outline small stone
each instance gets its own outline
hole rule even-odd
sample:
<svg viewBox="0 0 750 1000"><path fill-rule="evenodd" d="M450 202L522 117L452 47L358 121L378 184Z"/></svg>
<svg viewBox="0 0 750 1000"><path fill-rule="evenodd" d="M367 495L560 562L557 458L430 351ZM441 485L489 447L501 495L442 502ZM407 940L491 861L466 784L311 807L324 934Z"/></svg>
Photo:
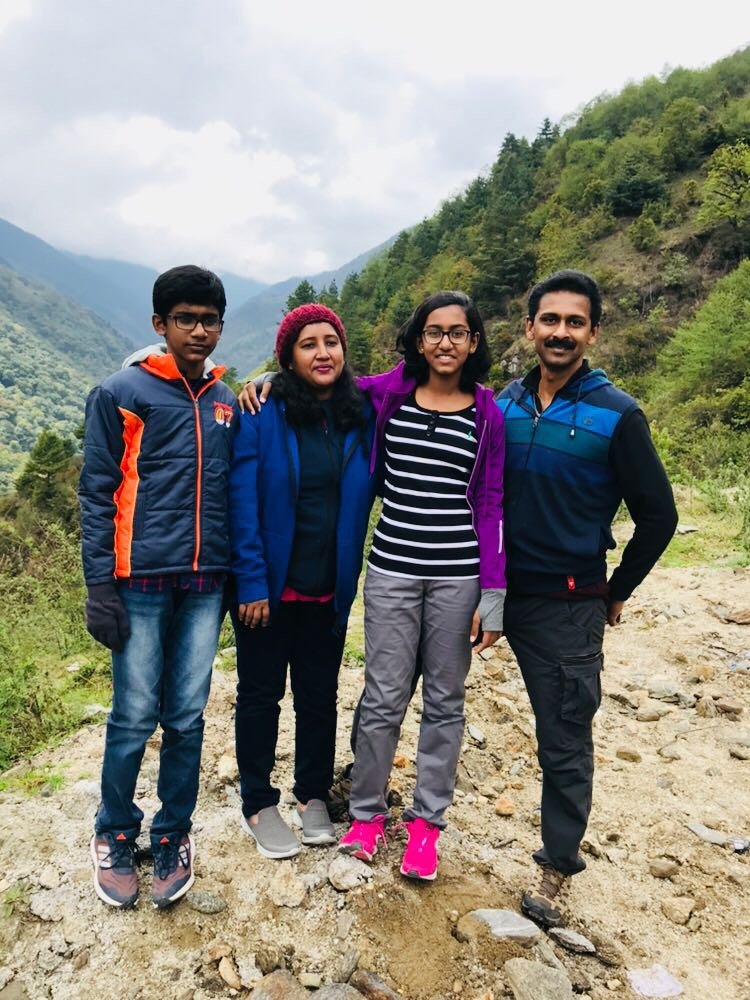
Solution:
<svg viewBox="0 0 750 1000"><path fill-rule="evenodd" d="M676 924L681 925L687 924L693 911L694 905L694 901L688 897L670 897L662 901L661 906L662 913L671 921Z"/></svg>
<svg viewBox="0 0 750 1000"><path fill-rule="evenodd" d="M317 972L302 972L299 976L299 983L306 988L315 989L317 990L320 987L322 980L321 974Z"/></svg>
<svg viewBox="0 0 750 1000"><path fill-rule="evenodd" d="M268 886L268 895L274 905L295 908L301 905L307 895L307 888L304 883L296 874L293 867L290 863L282 863Z"/></svg>
<svg viewBox="0 0 750 1000"><path fill-rule="evenodd" d="M232 989L238 990L242 988L242 983L234 964L230 958L225 956L221 958L218 968L219 973L223 981Z"/></svg>
<svg viewBox="0 0 750 1000"><path fill-rule="evenodd" d="M608 979L605 984L607 988L611 991L615 991L619 990L623 983L618 979Z"/></svg>
<svg viewBox="0 0 750 1000"><path fill-rule="evenodd" d="M349 984L368 1000L401 1000L401 997L396 993L382 980L371 972L359 969L354 974L351 979Z"/></svg>
<svg viewBox="0 0 750 1000"><path fill-rule="evenodd" d="M497 799L494 806L494 810L497 816L509 817L515 814L516 808L513 802L508 797L502 796Z"/></svg>
<svg viewBox="0 0 750 1000"><path fill-rule="evenodd" d="M204 890L190 891L186 898L187 904L194 910L201 913L209 915L219 913L226 909L227 904L221 896Z"/></svg>
<svg viewBox="0 0 750 1000"><path fill-rule="evenodd" d="M582 935L567 928L552 928L549 933L552 938L569 951L580 954L594 954L596 951L596 947L589 939Z"/></svg>
<svg viewBox="0 0 750 1000"><path fill-rule="evenodd" d="M672 744L667 744L659 748L658 752L660 756L667 760L676 761L682 759L682 755L677 745L678 744L670 743Z"/></svg>
<svg viewBox="0 0 750 1000"><path fill-rule="evenodd" d="M393 766L399 769L406 769L409 765L409 760L406 756L397 754L394 758L393 762Z"/></svg>
<svg viewBox="0 0 750 1000"><path fill-rule="evenodd" d="M235 957L235 961L242 984L245 989L250 989L262 978L263 974L256 964L256 956L252 953L242 957Z"/></svg>
<svg viewBox="0 0 750 1000"><path fill-rule="evenodd" d="M255 964L265 977L281 967L283 960L282 952L276 945L268 944L260 947L256 950L255 957Z"/></svg>
<svg viewBox="0 0 750 1000"><path fill-rule="evenodd" d="M216 940L210 944L207 950L208 961L218 961L224 957L230 957L232 954L232 946L227 942Z"/></svg>
<svg viewBox="0 0 750 1000"><path fill-rule="evenodd" d="M720 713L713 699L709 696L702 696L696 704L695 710L697 715L704 718L714 718Z"/></svg>
<svg viewBox="0 0 750 1000"><path fill-rule="evenodd" d="M357 969L359 962L359 954L355 948L349 948L334 964L332 970L331 977L334 982L341 983L348 983L354 973Z"/></svg>
<svg viewBox="0 0 750 1000"><path fill-rule="evenodd" d="M477 746L482 747L486 745L486 738L484 732L477 726L470 723L467 727L467 732L470 738Z"/></svg>
<svg viewBox="0 0 750 1000"><path fill-rule="evenodd" d="M633 992L639 996L649 998L662 998L677 997L683 995L683 987L668 971L665 967L655 964L651 968L643 970L628 970L627 975Z"/></svg>
<svg viewBox="0 0 750 1000"><path fill-rule="evenodd" d="M458 940L466 943L474 941L486 934L497 940L514 940L528 948L540 939L541 932L538 926L531 921L510 910L494 909L477 909L466 914L459 919L455 929L455 935Z"/></svg>
<svg viewBox="0 0 750 1000"><path fill-rule="evenodd" d="M746 761L750 760L750 749L739 745L731 745L729 748L729 754L734 758L742 761Z"/></svg>
<svg viewBox="0 0 750 1000"><path fill-rule="evenodd" d="M282 970L276 970L262 979L258 982L250 995L251 1000L308 1000L309 994L289 972Z"/></svg>
<svg viewBox="0 0 750 1000"><path fill-rule="evenodd" d="M622 760L633 762L640 762L642 759L641 754L633 748L627 747L621 747L616 750L616 757Z"/></svg>
<svg viewBox="0 0 750 1000"><path fill-rule="evenodd" d="M42 870L39 876L39 883L43 888L50 889L55 889L59 887L60 883L60 873L58 869L51 865L47 865Z"/></svg>
<svg viewBox="0 0 750 1000"><path fill-rule="evenodd" d="M680 867L676 861L668 858L659 858L650 862L649 867L650 874L655 878L664 879L672 878L679 873Z"/></svg>
<svg viewBox="0 0 750 1000"><path fill-rule="evenodd" d="M582 852L596 858L600 858L604 855L601 847L593 838L584 838L581 844L581 848Z"/></svg>
<svg viewBox="0 0 750 1000"><path fill-rule="evenodd" d="M671 711L665 704L658 703L648 703L639 708L636 714L636 720L640 722L657 722Z"/></svg>
<svg viewBox="0 0 750 1000"><path fill-rule="evenodd" d="M369 881L373 876L372 869L362 861L353 857L341 855L335 858L331 863L328 870L328 881L337 891L347 892Z"/></svg>
<svg viewBox="0 0 750 1000"><path fill-rule="evenodd" d="M684 697L679 685L669 680L663 679L657 679L652 682L649 687L649 697L662 701L676 704Z"/></svg>
<svg viewBox="0 0 750 1000"><path fill-rule="evenodd" d="M521 958L514 958L504 963L504 971L516 1000L573 1000L572 984L566 974L557 969Z"/></svg>
<svg viewBox="0 0 750 1000"><path fill-rule="evenodd" d="M727 836L720 832L712 829L699 822L686 823L688 829L705 842L720 846L724 846L727 842Z"/></svg>
<svg viewBox="0 0 750 1000"><path fill-rule="evenodd" d="M33 915L46 922L56 922L62 920L64 915L67 901L60 896L59 890L43 890L32 894L29 898L29 910Z"/></svg>
<svg viewBox="0 0 750 1000"><path fill-rule="evenodd" d="M719 712L728 716L732 716L738 718L743 712L743 706L738 700L727 697L723 697L716 700L715 705Z"/></svg>
<svg viewBox="0 0 750 1000"><path fill-rule="evenodd" d="M110 710L109 707L96 703L83 705L82 712L82 718L89 721L100 717L103 715L108 715Z"/></svg>
<svg viewBox="0 0 750 1000"><path fill-rule="evenodd" d="M713 680L717 669L710 663L699 662L691 665L688 671L688 680L694 683L699 683Z"/></svg>
<svg viewBox="0 0 750 1000"><path fill-rule="evenodd" d="M235 755L224 754L220 757L217 766L217 778L221 784L226 784L235 783L239 778L239 771Z"/></svg>

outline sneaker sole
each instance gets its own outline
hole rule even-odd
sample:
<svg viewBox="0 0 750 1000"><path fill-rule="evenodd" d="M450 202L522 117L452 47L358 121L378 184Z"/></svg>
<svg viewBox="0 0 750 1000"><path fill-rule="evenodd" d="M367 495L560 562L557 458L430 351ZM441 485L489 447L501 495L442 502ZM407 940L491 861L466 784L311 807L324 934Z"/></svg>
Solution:
<svg viewBox="0 0 750 1000"><path fill-rule="evenodd" d="M152 899L152 904L155 909L165 909L181 898L187 893L194 883L195 879L195 874L193 870L189 879L182 887L170 896L158 899ZM188 834L190 846L191 867L194 866L196 851L194 839Z"/></svg>
<svg viewBox="0 0 750 1000"><path fill-rule="evenodd" d="M106 904L115 908L128 909L135 908L139 898L137 895L132 901L125 902L117 900L107 895L101 887L97 880L98 864L98 859L94 847L94 838L91 839L90 846L90 853L94 867L93 876L93 884L97 897Z"/></svg>
<svg viewBox="0 0 750 1000"><path fill-rule="evenodd" d="M337 837L332 833L322 833L312 836L304 834L304 828L303 819L299 812L295 809L292 815L292 825L303 831L302 839L302 844L308 846L329 846L337 843Z"/></svg>
<svg viewBox="0 0 750 1000"><path fill-rule="evenodd" d="M258 851L263 857L276 860L294 857L300 852L301 848L299 844L294 848L284 852L272 851L262 845L256 837L251 825L246 817L243 814L241 822L242 828L251 836L255 843Z"/></svg>
<svg viewBox="0 0 750 1000"><path fill-rule="evenodd" d="M350 845L338 843L338 851L343 854L354 857L365 862L370 862L379 851L376 845L371 854L360 847L358 847L356 842Z"/></svg>
<svg viewBox="0 0 750 1000"><path fill-rule="evenodd" d="M429 875L421 874L413 869L406 870L403 866L400 869L401 875L413 881L423 881L430 882L435 880L437 875L437 869Z"/></svg>
<svg viewBox="0 0 750 1000"><path fill-rule="evenodd" d="M550 918L544 910L528 902L525 896L521 899L521 909L522 913L544 928L552 928L560 926L563 920L562 916Z"/></svg>

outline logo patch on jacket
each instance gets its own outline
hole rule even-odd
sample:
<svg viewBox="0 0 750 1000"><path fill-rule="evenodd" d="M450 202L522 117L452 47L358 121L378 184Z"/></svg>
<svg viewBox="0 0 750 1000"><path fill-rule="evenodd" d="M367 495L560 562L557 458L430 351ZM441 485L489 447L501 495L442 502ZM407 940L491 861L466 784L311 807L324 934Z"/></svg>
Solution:
<svg viewBox="0 0 750 1000"><path fill-rule="evenodd" d="M214 402L214 416L217 423L229 427L231 423L233 415L233 409L230 405L220 402Z"/></svg>

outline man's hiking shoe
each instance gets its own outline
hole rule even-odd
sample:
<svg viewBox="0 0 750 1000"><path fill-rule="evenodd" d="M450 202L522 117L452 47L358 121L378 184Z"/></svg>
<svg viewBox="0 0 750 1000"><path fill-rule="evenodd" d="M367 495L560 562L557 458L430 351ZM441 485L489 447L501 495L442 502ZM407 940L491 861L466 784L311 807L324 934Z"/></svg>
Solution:
<svg viewBox="0 0 750 1000"><path fill-rule="evenodd" d="M335 822L343 821L348 818L349 802L351 791L351 773L353 766L352 761L335 775L333 783L328 795L328 812L331 819Z"/></svg>
<svg viewBox="0 0 750 1000"><path fill-rule="evenodd" d="M385 815L377 815L370 821L353 821L349 831L340 839L338 847L339 852L350 855L364 861L371 861L377 852L379 841L386 847L386 841L384 831Z"/></svg>
<svg viewBox="0 0 750 1000"><path fill-rule="evenodd" d="M302 843L310 846L336 844L336 838L335 833L325 802L318 799L312 799L307 802L305 811L295 810L292 816L293 825L302 829Z"/></svg>
<svg viewBox="0 0 750 1000"><path fill-rule="evenodd" d="M254 838L259 852L262 856L273 859L281 859L293 857L301 850L300 844L292 831L282 818L277 807L273 805L260 810L257 815L258 819L257 824L253 824L250 818L243 816L242 821L243 828Z"/></svg>
<svg viewBox="0 0 750 1000"><path fill-rule="evenodd" d="M541 866L541 875L538 889L525 892L522 897L521 909L524 914L544 927L557 927L562 921L565 902L570 885L571 877L562 873L549 864L545 864Z"/></svg>
<svg viewBox="0 0 750 1000"><path fill-rule="evenodd" d="M135 841L122 834L106 833L93 835L90 844L91 855L94 867L93 880L96 893L101 900L111 906L122 908L130 908L136 904L139 893L136 865L137 861L137 847Z"/></svg>
<svg viewBox="0 0 750 1000"><path fill-rule="evenodd" d="M152 895L153 905L160 909L167 907L186 894L193 884L194 878L193 864L195 855L194 841L189 833L165 836L152 845L154 868Z"/></svg>
<svg viewBox="0 0 750 1000"><path fill-rule="evenodd" d="M441 830L436 826L418 817L403 824L407 831L408 841L403 857L400 872L405 877L422 881L433 881L437 875L438 861L437 843Z"/></svg>

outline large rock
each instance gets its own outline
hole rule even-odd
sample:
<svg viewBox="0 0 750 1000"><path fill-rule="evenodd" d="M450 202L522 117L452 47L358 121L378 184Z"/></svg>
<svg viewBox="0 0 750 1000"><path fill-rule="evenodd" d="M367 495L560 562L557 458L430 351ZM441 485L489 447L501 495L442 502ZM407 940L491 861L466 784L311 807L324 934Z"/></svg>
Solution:
<svg viewBox="0 0 750 1000"><path fill-rule="evenodd" d="M593 954L597 951L595 945L587 938L581 934L567 928L554 928L549 931L551 937L562 946L569 951L580 954Z"/></svg>
<svg viewBox="0 0 750 1000"><path fill-rule="evenodd" d="M319 1000L361 1000L362 994L346 983L337 983L326 986L315 992L314 996Z"/></svg>
<svg viewBox="0 0 750 1000"><path fill-rule="evenodd" d="M291 974L282 970L277 970L266 976L257 984L250 995L253 1000L308 1000L309 994Z"/></svg>
<svg viewBox="0 0 750 1000"><path fill-rule="evenodd" d="M516 1000L573 1000L572 984L566 974L549 966L515 957L504 964L504 972Z"/></svg>
<svg viewBox="0 0 750 1000"><path fill-rule="evenodd" d="M359 859L340 854L331 863L328 870L328 879L330 883L337 891L346 892L363 884L373 877L373 872L371 868Z"/></svg>
<svg viewBox="0 0 750 1000"><path fill-rule="evenodd" d="M400 996L388 987L388 985L372 973L365 970L357 970L353 975L349 983L360 995L365 997L369 1000L401 1000Z"/></svg>
<svg viewBox="0 0 750 1000"><path fill-rule="evenodd" d="M457 923L455 934L459 941L474 942L488 935L497 940L511 940L529 948L541 938L541 931L537 925L513 911L498 909L477 909L462 916Z"/></svg>
<svg viewBox="0 0 750 1000"><path fill-rule="evenodd" d="M695 906L694 900L688 897L678 897L676 896L663 900L661 904L662 913L672 922L679 925L683 925L688 922Z"/></svg>

